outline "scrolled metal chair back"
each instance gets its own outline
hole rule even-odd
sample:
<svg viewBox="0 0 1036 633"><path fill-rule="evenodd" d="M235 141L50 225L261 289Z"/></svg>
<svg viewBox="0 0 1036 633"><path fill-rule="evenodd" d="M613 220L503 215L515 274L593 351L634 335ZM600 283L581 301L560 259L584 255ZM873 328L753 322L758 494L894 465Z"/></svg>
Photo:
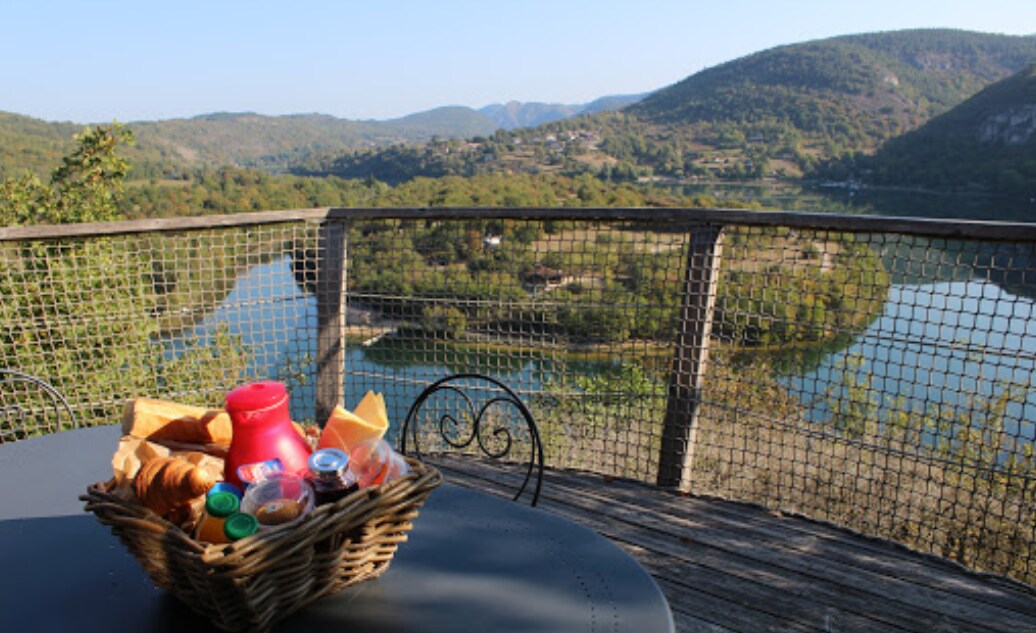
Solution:
<svg viewBox="0 0 1036 633"><path fill-rule="evenodd" d="M72 408L66 398L51 384L36 376L20 371L0 368L0 443L16 441L37 435L42 435L70 428L78 428L78 422Z"/></svg>
<svg viewBox="0 0 1036 633"><path fill-rule="evenodd" d="M423 441L428 453L462 453L510 463L524 464L524 475L513 498L516 502L528 491L533 507L538 501L542 484L544 461L542 441L532 414L516 393L500 381L480 374L467 373L448 376L431 384L420 393L408 411L400 435L400 451L421 458Z"/></svg>

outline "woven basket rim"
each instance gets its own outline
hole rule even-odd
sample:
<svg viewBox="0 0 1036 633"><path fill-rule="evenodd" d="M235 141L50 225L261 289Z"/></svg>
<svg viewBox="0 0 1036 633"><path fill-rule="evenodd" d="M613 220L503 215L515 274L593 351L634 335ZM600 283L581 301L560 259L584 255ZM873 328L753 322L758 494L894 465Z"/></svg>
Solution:
<svg viewBox="0 0 1036 633"><path fill-rule="evenodd" d="M414 506L415 512L431 491L443 482L442 474L435 467L410 457L405 457L409 467L408 475L381 485L358 490L332 503L316 506L298 522L263 530L246 538L231 543L208 544L197 541L180 526L167 520L134 499L128 499L110 492L117 485L115 478L89 484L86 493L79 497L85 504L85 511L92 513L104 524L116 524L133 529L141 529L160 533L197 554L208 565L223 567L230 561L247 557L249 553L288 543L306 531L347 530L361 525L382 508L392 506L403 508Z"/></svg>

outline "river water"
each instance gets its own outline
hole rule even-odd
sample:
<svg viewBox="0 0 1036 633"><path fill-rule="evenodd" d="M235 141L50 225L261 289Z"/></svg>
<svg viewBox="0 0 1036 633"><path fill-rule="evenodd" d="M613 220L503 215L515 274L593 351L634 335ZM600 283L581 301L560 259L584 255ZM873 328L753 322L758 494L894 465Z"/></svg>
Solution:
<svg viewBox="0 0 1036 633"><path fill-rule="evenodd" d="M862 385L865 379L870 390L865 398L884 419L891 409L933 413L937 404L945 416L948 410L981 412L982 404L1011 386L1027 392L1008 405L1006 412L1006 433L1027 440L1035 440L1036 403L1036 332L1030 331L1036 321L1036 301L1012 294L984 279L973 279L923 284L895 284L891 289L882 314L845 349L826 353L813 368L797 372L791 365L782 380L793 393L804 394L813 421L830 422L833 414L831 403L847 399L848 384Z"/></svg>
<svg viewBox="0 0 1036 633"><path fill-rule="evenodd" d="M990 281L955 272L952 279L919 282L900 276L891 288L883 311L864 332L840 348L819 352L808 362L778 362L784 384L810 408L809 417L819 423L831 421L831 401L846 394L831 386L844 385L847 366L860 375L870 375L871 400L879 412L886 412L898 400L898 407L916 411L931 411L932 402L961 406L977 406L963 394L995 395L1008 384L1036 387L1036 332L1027 331L1036 321L1036 306L1031 298L1014 294ZM311 364L316 351L310 335L316 328L315 298L300 291L294 282L289 257L255 267L239 277L227 299L198 325L193 333L203 338L220 326L237 335L256 352L251 369L254 376L292 376ZM349 345L346 359L349 375L369 378L346 379L346 405L356 404L375 379L399 377L390 401L390 419L403 419L407 402L412 402L422 387L440 377L469 368L462 362L457 366L397 350L386 352L383 346ZM528 357L501 367L497 359L485 364L493 369L483 371L522 388L536 389L552 370L549 361ZM1033 441L1036 424L1036 389L1028 388L1028 395L1008 408L1008 432ZM312 382L300 381L291 385L296 419L312 419L312 413L303 406L314 400Z"/></svg>
<svg viewBox="0 0 1036 633"><path fill-rule="evenodd" d="M187 338L205 340L220 328L240 338L253 354L249 374L258 380L277 375L287 382L292 396L292 416L298 420L312 420L315 395L312 379L302 380L292 377L311 373L313 361L317 351L312 334L317 328L316 298L299 290L295 282L289 256L269 263L255 266L238 278L233 289L218 307L196 326ZM448 375L475 369L468 363L479 363L478 359L467 359L451 364L394 348L389 343L367 348L358 344L347 346L345 360L349 375L345 385L345 404L350 407L359 402L376 378L401 378L393 383L392 397L385 397L390 420L403 420L409 405L426 385ZM536 389L550 372L550 362L537 358L515 358L501 354L496 358L481 360L492 369L482 371L507 383Z"/></svg>

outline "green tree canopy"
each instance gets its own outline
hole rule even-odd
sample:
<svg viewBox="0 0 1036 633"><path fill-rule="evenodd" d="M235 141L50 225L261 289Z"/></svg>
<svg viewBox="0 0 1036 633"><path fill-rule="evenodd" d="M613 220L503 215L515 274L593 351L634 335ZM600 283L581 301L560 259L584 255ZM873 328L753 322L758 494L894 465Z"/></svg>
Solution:
<svg viewBox="0 0 1036 633"><path fill-rule="evenodd" d="M53 171L49 184L44 184L35 174L27 174L19 178L9 178L0 185L0 225L8 226L43 223L58 224L108 221L118 219L120 215L119 203L123 193L123 181L129 169L129 162L115 152L119 144L133 144L133 134L120 124L114 122L111 126L88 128L75 137L77 144L73 152L64 158L61 166Z"/></svg>

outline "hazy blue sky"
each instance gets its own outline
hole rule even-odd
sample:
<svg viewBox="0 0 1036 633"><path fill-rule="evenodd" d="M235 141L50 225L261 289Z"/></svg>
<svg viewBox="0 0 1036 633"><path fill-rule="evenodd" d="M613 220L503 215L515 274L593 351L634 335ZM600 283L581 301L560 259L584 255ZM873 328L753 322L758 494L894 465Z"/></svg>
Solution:
<svg viewBox="0 0 1036 633"><path fill-rule="evenodd" d="M0 0L0 109L50 120L93 122L172 118L217 111L254 111L266 114L321 112L347 118L391 118L444 105L482 106L507 100L579 103L610 94L640 93L668 85L704 68L773 46L843 34L920 27L947 27L1008 34L1036 34L1036 0L811 0L777 2L772 0L529 0L505 2L483 0L230 1Z"/></svg>

